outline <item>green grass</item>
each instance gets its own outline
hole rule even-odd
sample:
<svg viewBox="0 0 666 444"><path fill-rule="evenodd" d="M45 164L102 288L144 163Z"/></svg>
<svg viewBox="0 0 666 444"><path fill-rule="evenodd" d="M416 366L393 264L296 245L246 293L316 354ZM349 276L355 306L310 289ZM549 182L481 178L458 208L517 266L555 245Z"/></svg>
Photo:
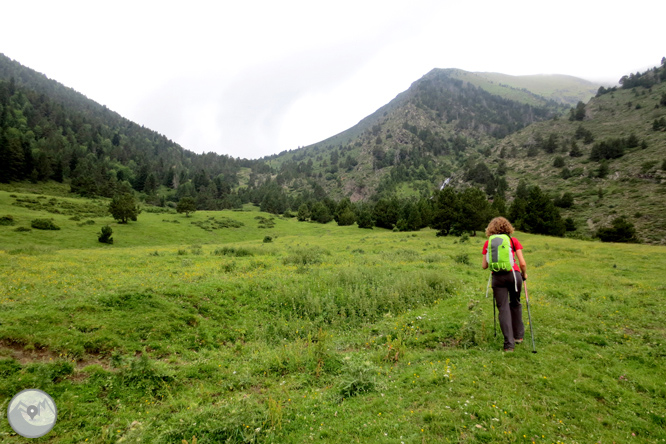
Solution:
<svg viewBox="0 0 666 444"><path fill-rule="evenodd" d="M562 75L536 75L514 76L496 73L479 72L475 73L458 70L452 70L452 76L471 83L493 94L509 99L533 105L543 105L545 100L535 97L533 94L562 103L574 106L580 101L586 102L597 93L599 85L574 77Z"/></svg>
<svg viewBox="0 0 666 444"><path fill-rule="evenodd" d="M529 269L530 307L538 354L531 353L530 335L511 355L501 352L502 340L494 337L491 300L485 298L487 275L480 267L481 235L462 242L457 238L438 238L431 229L409 234L307 223L277 218L273 229L259 228L258 212L197 212L190 216L141 212L137 222L114 226L114 245L100 245L95 234L110 218L95 218L95 224L79 226L67 216L13 206L7 192L0 192L0 214L12 214L18 224L0 227L0 411L3 415L10 398L24 388L40 388L53 396L59 411L58 424L41 442L179 442L196 436L199 443L402 442L662 442L665 438L666 371L665 286L659 271L666 266L664 246L618 245L516 234L524 246ZM61 231L12 231L27 220L53 216ZM189 222L211 218L243 221L243 227L205 230ZM24 442L1 420L0 435L3 442ZM273 243L263 243L264 235L273 235Z"/></svg>

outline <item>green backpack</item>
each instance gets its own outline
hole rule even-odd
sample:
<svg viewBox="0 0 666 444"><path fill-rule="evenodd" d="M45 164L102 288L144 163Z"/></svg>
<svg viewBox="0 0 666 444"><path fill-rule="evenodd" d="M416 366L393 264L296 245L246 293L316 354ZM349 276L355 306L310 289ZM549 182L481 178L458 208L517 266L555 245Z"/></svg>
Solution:
<svg viewBox="0 0 666 444"><path fill-rule="evenodd" d="M513 249L511 243L511 239L507 234L491 235L488 240L487 259L490 270L494 272L503 271L512 271L514 266Z"/></svg>

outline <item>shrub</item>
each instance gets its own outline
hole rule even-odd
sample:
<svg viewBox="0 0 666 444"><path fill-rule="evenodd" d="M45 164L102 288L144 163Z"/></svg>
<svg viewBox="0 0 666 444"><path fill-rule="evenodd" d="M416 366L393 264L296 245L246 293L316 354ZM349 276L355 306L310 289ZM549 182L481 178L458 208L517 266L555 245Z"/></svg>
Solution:
<svg viewBox="0 0 666 444"><path fill-rule="evenodd" d="M373 221L371 212L367 210L363 210L359 213L357 223L359 228L361 228L372 229L374 224L374 221Z"/></svg>
<svg viewBox="0 0 666 444"><path fill-rule="evenodd" d="M638 242L634 225L623 217L618 217L612 221L612 226L600 228L595 235L603 242Z"/></svg>
<svg viewBox="0 0 666 444"><path fill-rule="evenodd" d="M562 208L569 208L573 206L574 205L574 201L573 194L569 192L565 192L562 196L554 199L554 202L555 206Z"/></svg>
<svg viewBox="0 0 666 444"><path fill-rule="evenodd" d="M112 228L108 225L106 225L101 228L101 231L98 236L98 241L102 243L111 244L113 244L113 238L111 237L113 232Z"/></svg>
<svg viewBox="0 0 666 444"><path fill-rule="evenodd" d="M653 160L651 161L643 162L641 165L641 172L642 174L646 174L654 167L658 164L658 160Z"/></svg>
<svg viewBox="0 0 666 444"><path fill-rule="evenodd" d="M313 207L311 213L311 218L313 221L325 224L333 220L333 216L330 213L329 209L321 202L317 202Z"/></svg>
<svg viewBox="0 0 666 444"><path fill-rule="evenodd" d="M353 211L349 208L347 208L338 215L338 225L343 226L353 225L356 220L356 216Z"/></svg>
<svg viewBox="0 0 666 444"><path fill-rule="evenodd" d="M258 228L274 228L275 224L274 218L273 217L267 218L260 216L256 216L255 219L259 220L258 224Z"/></svg>
<svg viewBox="0 0 666 444"><path fill-rule="evenodd" d="M15 221L12 215L7 215L5 216L0 217L0 226L11 226L15 224Z"/></svg>
<svg viewBox="0 0 666 444"><path fill-rule="evenodd" d="M298 209L297 218L298 221L307 221L310 217L310 212L307 205L306 204L302 204Z"/></svg>
<svg viewBox="0 0 666 444"><path fill-rule="evenodd" d="M265 236L263 240L264 243L269 243L273 241L273 238L270 236Z"/></svg>
<svg viewBox="0 0 666 444"><path fill-rule="evenodd" d="M236 257L241 257L254 256L253 252L245 248L223 247L224 248L214 250L213 255L220 255Z"/></svg>
<svg viewBox="0 0 666 444"><path fill-rule="evenodd" d="M571 177L573 173L569 170L569 168L565 166L561 171L560 176L562 179L566 180Z"/></svg>
<svg viewBox="0 0 666 444"><path fill-rule="evenodd" d="M61 230L59 229L61 228L54 224L52 220L48 219L35 219L31 221L31 224L32 228L43 230Z"/></svg>
<svg viewBox="0 0 666 444"><path fill-rule="evenodd" d="M454 261L457 263L465 265L469 265L471 264L468 253L461 253L455 256L454 257Z"/></svg>
<svg viewBox="0 0 666 444"><path fill-rule="evenodd" d="M18 227L13 231L20 232L27 232L31 231L31 229L26 227Z"/></svg>

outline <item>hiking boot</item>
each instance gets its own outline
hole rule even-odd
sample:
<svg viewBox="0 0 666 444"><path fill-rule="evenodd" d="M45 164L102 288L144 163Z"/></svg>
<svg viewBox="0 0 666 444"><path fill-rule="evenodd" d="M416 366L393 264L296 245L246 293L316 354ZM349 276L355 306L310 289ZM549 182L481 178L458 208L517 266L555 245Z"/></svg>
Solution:
<svg viewBox="0 0 666 444"><path fill-rule="evenodd" d="M507 352L514 352L514 349L505 349L502 351Z"/></svg>
<svg viewBox="0 0 666 444"><path fill-rule="evenodd" d="M518 344L522 344L524 339L520 338L522 339L515 339L515 343Z"/></svg>

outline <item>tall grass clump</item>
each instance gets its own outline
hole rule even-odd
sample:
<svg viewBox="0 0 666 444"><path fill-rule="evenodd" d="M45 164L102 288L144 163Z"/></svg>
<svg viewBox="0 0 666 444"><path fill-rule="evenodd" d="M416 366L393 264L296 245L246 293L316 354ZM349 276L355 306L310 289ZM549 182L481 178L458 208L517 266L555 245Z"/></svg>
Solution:
<svg viewBox="0 0 666 444"><path fill-rule="evenodd" d="M324 249L316 247L311 248L298 248L293 251L282 260L285 265L290 265L305 266L321 264L323 261L324 256L330 256L330 252Z"/></svg>
<svg viewBox="0 0 666 444"><path fill-rule="evenodd" d="M342 268L338 273L314 279L305 279L292 285L282 287L281 291L275 292L272 306L278 312L290 317L296 316L321 324L338 324L357 325L362 322L373 322L388 313L401 313L418 306L433 304L437 300L446 299L455 293L455 282L443 273L426 270L415 272L403 272L377 275L371 268Z"/></svg>

